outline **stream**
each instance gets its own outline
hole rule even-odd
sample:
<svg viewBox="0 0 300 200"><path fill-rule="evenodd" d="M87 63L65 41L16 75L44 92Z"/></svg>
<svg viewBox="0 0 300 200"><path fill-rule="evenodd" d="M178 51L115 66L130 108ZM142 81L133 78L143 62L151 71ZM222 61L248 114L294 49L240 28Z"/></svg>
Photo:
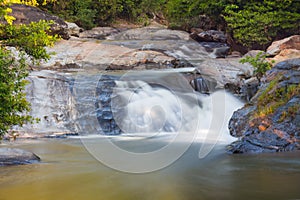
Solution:
<svg viewBox="0 0 300 200"><path fill-rule="evenodd" d="M151 173L139 174L132 174L120 172L107 167L93 157L84 147L79 139L55 140L33 140L14 143L12 146L19 147L32 151L39 155L43 160L41 164L37 164L22 166L2 167L0 171L0 200L42 200L63 199L67 200L76 199L102 200L109 199L113 200L152 199L161 200L170 199L175 200L190 199L200 200L213 199L299 199L300 195L299 188L300 171L299 152L255 155L229 155L224 152L225 145L219 145L204 159L198 159L199 143L193 144L185 154L173 164L163 169Z"/></svg>

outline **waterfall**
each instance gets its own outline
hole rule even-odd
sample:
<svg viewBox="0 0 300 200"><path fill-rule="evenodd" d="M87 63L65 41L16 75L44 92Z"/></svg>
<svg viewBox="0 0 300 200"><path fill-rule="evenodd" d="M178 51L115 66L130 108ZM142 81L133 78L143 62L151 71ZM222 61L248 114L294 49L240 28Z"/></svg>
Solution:
<svg viewBox="0 0 300 200"><path fill-rule="evenodd" d="M97 90L96 94L97 98L95 105L97 110L97 118L104 134L110 135L114 135L122 133L148 133L190 131L196 128L198 117L198 112L201 107L199 96L181 74L170 72L146 71L148 72L130 72L120 77L110 76L105 75L100 78L97 86Z"/></svg>

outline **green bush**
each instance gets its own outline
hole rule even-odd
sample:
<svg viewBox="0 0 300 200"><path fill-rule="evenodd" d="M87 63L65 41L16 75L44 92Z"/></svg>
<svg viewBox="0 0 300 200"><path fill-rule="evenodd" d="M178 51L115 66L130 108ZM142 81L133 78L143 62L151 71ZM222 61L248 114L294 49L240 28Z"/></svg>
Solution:
<svg viewBox="0 0 300 200"><path fill-rule="evenodd" d="M247 56L239 61L242 63L250 63L254 68L254 73L256 77L257 77L259 81L262 77L266 72L266 71L270 70L272 66L269 62L265 60L266 56L263 52L259 52L255 57Z"/></svg>
<svg viewBox="0 0 300 200"><path fill-rule="evenodd" d="M0 139L13 125L22 125L28 122L32 122L35 120L29 115L30 105L26 98L24 91L25 86L29 82L24 79L28 76L28 67L26 58L31 58L33 62L42 59L49 59L49 56L44 48L46 46L51 46L58 38L55 36L49 36L46 32L50 32L50 23L43 21L26 25L13 25L10 20L14 20L9 15L8 5L2 0L0 0L0 20L8 20L8 24L1 24L0 27L0 99ZM18 51L18 55L16 55L9 50L8 50L7 46L15 47Z"/></svg>
<svg viewBox="0 0 300 200"><path fill-rule="evenodd" d="M27 113L30 109L30 104L26 100L24 90L25 86L28 82L24 79L28 76L28 73L25 62L24 56L22 56L18 59L16 59L12 56L11 52L1 47L0 50L0 100L1 104L0 109L0 137L4 134L14 125L21 125L27 122L32 122L33 118Z"/></svg>
<svg viewBox="0 0 300 200"><path fill-rule="evenodd" d="M247 1L235 0L158 0L87 0L83 1L79 0L71 0L67 1L61 0L56 0L49 3L45 6L41 4L41 7L45 8L58 15L63 16L66 20L70 20L75 22L81 26L88 29L98 25L109 25L119 18L135 22L139 22L146 25L149 20L156 12L164 15L169 23L170 27L188 30L192 27L197 27L201 23L199 15L203 15L208 16L217 27L226 28L227 24L227 31L232 34L234 39L238 42L250 48L254 46L265 48L272 40L295 34L299 34L300 22L300 0L266 0L262 1L254 0Z"/></svg>
<svg viewBox="0 0 300 200"><path fill-rule="evenodd" d="M271 42L280 34L284 35L298 32L300 27L300 1L296 0L265 0L263 1L247 1L247 3L241 4L233 4L227 5L224 11L225 19L228 25L229 31L232 31L234 38L239 42L251 48L257 44L261 45L264 49Z"/></svg>

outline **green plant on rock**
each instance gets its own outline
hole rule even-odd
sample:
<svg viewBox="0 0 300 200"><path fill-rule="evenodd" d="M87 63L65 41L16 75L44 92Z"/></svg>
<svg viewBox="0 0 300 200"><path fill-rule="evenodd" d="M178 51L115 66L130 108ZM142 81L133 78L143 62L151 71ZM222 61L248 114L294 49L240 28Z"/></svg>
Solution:
<svg viewBox="0 0 300 200"><path fill-rule="evenodd" d="M300 85L293 84L286 86L280 86L279 82L283 79L281 78L283 77L279 76L274 79L274 80L270 82L268 86L262 93L258 99L257 106L257 110L255 113L254 117L257 118L262 118L268 115L272 114L280 107L286 104L295 96L300 95ZM298 108L299 110L299 105L295 105L295 107L292 107L288 109L288 113L283 113L283 114L282 118L287 116L287 115L292 113L294 108Z"/></svg>
<svg viewBox="0 0 300 200"><path fill-rule="evenodd" d="M24 79L28 76L28 72L26 64L24 55L22 55L20 59L16 59L9 50L7 50L2 47L0 49L0 100L1 104L0 109L0 136L7 132L11 127L13 125L21 125L26 122L32 122L33 118L27 114L23 114L24 112L27 113L30 111L30 103L26 100L26 96L24 92L25 86L28 82Z"/></svg>
<svg viewBox="0 0 300 200"><path fill-rule="evenodd" d="M254 68L254 73L258 80L260 80L267 71L271 69L272 65L267 61L264 59L266 59L266 55L261 52L259 52L255 57L247 56L239 61L241 62L239 63L250 63Z"/></svg>
<svg viewBox="0 0 300 200"><path fill-rule="evenodd" d="M54 42L58 40L58 36L52 36L47 34L47 32L50 32L50 26L52 22L47 22L43 20L39 22L33 22L28 25L20 24L22 25L13 25L9 24L5 25L1 24L0 27L0 36L2 45L16 47L19 51L23 51L32 57L32 59L49 59L50 57L46 51L44 47L46 46L50 46L54 44Z"/></svg>
<svg viewBox="0 0 300 200"><path fill-rule="evenodd" d="M7 21L9 23L0 25L0 103L0 138L12 128L10 127L17 125L22 126L24 123L36 121L29 115L30 108L30 104L26 99L26 95L24 91L25 87L28 82L25 78L28 76L28 57L33 61L35 61L42 59L49 60L49 56L44 48L46 46L51 46L58 38L55 36L50 36L46 33L50 31L50 23L44 21L28 24L30 25L15 25L12 23L14 19L9 16L9 4L5 0L0 0L0 18ZM15 47L14 53L9 47Z"/></svg>

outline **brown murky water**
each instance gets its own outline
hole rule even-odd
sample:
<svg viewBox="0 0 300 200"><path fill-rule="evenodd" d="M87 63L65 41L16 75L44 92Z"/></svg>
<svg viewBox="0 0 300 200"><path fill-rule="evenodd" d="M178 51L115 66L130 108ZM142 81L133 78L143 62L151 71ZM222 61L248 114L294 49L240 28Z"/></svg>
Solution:
<svg viewBox="0 0 300 200"><path fill-rule="evenodd" d="M15 147L21 147L34 152L42 158L42 163L24 166L0 167L0 200L78 200L103 200L126 200L141 199L149 200L220 199L300 199L300 152L256 155L227 155L224 151L224 146L219 145L204 159L198 159L199 145L195 144L177 161L172 165L160 171L137 175L124 173L113 170L105 166L91 156L78 139L67 139L63 140L31 141L11 144Z"/></svg>

